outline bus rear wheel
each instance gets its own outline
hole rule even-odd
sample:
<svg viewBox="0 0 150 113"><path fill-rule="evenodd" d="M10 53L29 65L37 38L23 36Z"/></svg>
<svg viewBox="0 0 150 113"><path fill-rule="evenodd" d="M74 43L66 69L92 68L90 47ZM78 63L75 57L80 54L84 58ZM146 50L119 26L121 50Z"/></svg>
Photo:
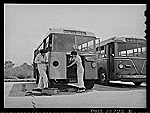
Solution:
<svg viewBox="0 0 150 113"><path fill-rule="evenodd" d="M108 85L109 82L108 79L106 72L104 69L99 69L98 74L99 79L99 83L102 85Z"/></svg>
<svg viewBox="0 0 150 113"><path fill-rule="evenodd" d="M94 87L95 81L96 80L91 79L87 79L85 80L84 81L84 85L86 89L92 89Z"/></svg>

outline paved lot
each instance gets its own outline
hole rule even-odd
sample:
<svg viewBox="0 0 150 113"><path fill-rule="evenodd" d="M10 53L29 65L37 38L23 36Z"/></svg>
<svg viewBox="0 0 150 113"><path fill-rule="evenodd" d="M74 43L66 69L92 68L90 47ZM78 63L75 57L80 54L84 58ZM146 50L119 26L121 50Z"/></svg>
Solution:
<svg viewBox="0 0 150 113"><path fill-rule="evenodd" d="M145 84L141 84L143 85L139 87L135 87L132 83L120 84L120 82L113 82L108 86L104 86L96 84L95 85L93 89L94 90L89 90L83 93L67 92L62 92L56 95L48 96L17 96L15 97L9 96L11 90L14 84L20 84L20 82L4 82L4 107L7 108L54 108L101 108L146 108L146 89Z"/></svg>

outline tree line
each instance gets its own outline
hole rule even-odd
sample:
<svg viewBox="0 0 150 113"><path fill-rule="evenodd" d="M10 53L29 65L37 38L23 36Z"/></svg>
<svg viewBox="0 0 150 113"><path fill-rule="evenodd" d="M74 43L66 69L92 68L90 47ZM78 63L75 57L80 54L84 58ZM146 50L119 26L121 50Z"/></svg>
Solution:
<svg viewBox="0 0 150 113"><path fill-rule="evenodd" d="M18 66L15 67L15 64L11 61L5 61L4 66L4 79L20 79L33 78L33 68L32 64L30 65L26 64L28 63L23 63L22 65Z"/></svg>

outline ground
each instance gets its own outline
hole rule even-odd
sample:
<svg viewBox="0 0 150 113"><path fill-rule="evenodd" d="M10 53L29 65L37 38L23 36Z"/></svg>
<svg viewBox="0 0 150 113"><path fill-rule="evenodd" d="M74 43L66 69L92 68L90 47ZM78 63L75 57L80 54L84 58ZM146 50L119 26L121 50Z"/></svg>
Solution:
<svg viewBox="0 0 150 113"><path fill-rule="evenodd" d="M109 86L104 86L97 84L95 84L94 88L83 93L69 92L61 92L56 95L48 96L25 96L23 95L13 96L10 94L11 90L15 83L16 84L22 84L19 82L4 82L4 108L146 108L146 101L147 103L146 96L146 84L144 83L140 86L134 86L134 84L129 82L123 83L123 84L119 82L111 82Z"/></svg>

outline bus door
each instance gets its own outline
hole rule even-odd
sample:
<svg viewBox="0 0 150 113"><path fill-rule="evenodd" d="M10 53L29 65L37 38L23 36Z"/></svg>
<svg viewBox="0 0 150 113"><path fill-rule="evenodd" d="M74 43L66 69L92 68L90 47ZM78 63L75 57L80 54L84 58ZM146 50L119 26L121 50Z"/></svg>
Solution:
<svg viewBox="0 0 150 113"><path fill-rule="evenodd" d="M115 54L115 49L114 51L115 47L114 49L114 43L109 43L108 46L108 60L107 64L108 74L108 79L110 79L110 80L114 78L114 73L115 67L114 62L115 64L114 60L115 62L114 58Z"/></svg>

